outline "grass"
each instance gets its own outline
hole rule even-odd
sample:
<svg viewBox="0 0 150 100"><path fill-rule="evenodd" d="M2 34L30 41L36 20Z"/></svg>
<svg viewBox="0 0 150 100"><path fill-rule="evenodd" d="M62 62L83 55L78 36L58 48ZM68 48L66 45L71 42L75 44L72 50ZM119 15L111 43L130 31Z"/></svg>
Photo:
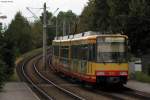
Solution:
<svg viewBox="0 0 150 100"><path fill-rule="evenodd" d="M31 51L24 54L19 57L20 59L20 57L24 59L29 58L41 52L42 52L42 48L38 48L40 49L36 49Z"/></svg>
<svg viewBox="0 0 150 100"><path fill-rule="evenodd" d="M42 48L38 48L40 49L36 49L26 53L17 58L16 62L15 63L16 65L21 61L25 59L28 59L33 56L41 52L42 52ZM16 70L14 70L14 74L12 75L8 81L9 82L15 82L19 81L19 78L17 74Z"/></svg>
<svg viewBox="0 0 150 100"><path fill-rule="evenodd" d="M15 70L13 75L10 77L8 81L11 82L15 82L19 81L19 78L16 72L16 70Z"/></svg>
<svg viewBox="0 0 150 100"><path fill-rule="evenodd" d="M150 76L147 75L147 74L140 72L136 72L135 75L135 79L138 81L143 82L150 83Z"/></svg>

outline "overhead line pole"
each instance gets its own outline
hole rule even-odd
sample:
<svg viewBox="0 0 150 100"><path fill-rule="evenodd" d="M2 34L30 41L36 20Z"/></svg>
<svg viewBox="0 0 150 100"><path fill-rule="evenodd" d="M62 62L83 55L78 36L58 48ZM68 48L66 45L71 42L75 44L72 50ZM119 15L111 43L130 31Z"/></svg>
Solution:
<svg viewBox="0 0 150 100"><path fill-rule="evenodd" d="M58 25L57 16L56 18L56 40L58 36Z"/></svg>
<svg viewBox="0 0 150 100"><path fill-rule="evenodd" d="M58 36L58 20L56 16L56 40ZM56 13L59 9L58 7L54 13Z"/></svg>
<svg viewBox="0 0 150 100"><path fill-rule="evenodd" d="M47 17L46 10L47 6L46 8L46 3L44 3L44 8L30 8L33 9L43 9L43 70L46 71L47 67ZM35 13L32 12L29 8L28 6L27 9L31 14L32 14L34 18L38 18ZM58 7L54 13L56 13L59 8Z"/></svg>
<svg viewBox="0 0 150 100"><path fill-rule="evenodd" d="M46 28L47 30L47 22L46 18L47 20L46 9L46 3L44 3L44 7L43 20L43 65L45 72L47 68L47 35L46 30L47 32Z"/></svg>
<svg viewBox="0 0 150 100"><path fill-rule="evenodd" d="M63 22L63 36L67 35L66 34L66 19L64 19Z"/></svg>

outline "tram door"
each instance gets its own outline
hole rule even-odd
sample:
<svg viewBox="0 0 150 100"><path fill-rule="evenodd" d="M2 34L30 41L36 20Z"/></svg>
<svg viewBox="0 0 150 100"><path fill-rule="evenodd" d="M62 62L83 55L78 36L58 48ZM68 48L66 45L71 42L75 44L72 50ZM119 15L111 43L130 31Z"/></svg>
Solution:
<svg viewBox="0 0 150 100"><path fill-rule="evenodd" d="M81 60L81 73L84 73L82 74L86 73L87 68L87 64L88 64L87 60L83 60L85 59Z"/></svg>
<svg viewBox="0 0 150 100"><path fill-rule="evenodd" d="M82 46L81 51L80 55L81 54L80 68L81 73L85 74L87 70L88 62L88 47L89 46L86 45Z"/></svg>

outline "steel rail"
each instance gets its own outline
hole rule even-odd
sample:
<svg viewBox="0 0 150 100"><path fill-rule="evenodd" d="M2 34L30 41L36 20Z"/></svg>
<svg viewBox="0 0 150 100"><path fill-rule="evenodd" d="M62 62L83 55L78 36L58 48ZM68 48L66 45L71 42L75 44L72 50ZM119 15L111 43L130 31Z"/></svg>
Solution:
<svg viewBox="0 0 150 100"><path fill-rule="evenodd" d="M40 73L36 67L36 66L35 62L33 65L36 72L39 76L50 84L52 85L63 92L69 95L78 100L84 100L86 99L82 97L77 95L74 93L70 92L70 91L63 88L53 82L48 79L43 75ZM36 61L36 63L37 63L37 62Z"/></svg>
<svg viewBox="0 0 150 100"><path fill-rule="evenodd" d="M124 91L123 93L128 95L140 98L146 100L150 100L150 93L145 92L137 90L138 89L133 89L126 87L124 88L128 89L128 91Z"/></svg>
<svg viewBox="0 0 150 100"><path fill-rule="evenodd" d="M39 92L43 94L41 95L44 95L47 99L51 100L55 100L50 96L45 92L45 91L40 88L35 84L34 83L28 76L25 71L24 66L25 68L25 64L30 60L28 60L24 62L21 68L23 75L28 82Z"/></svg>

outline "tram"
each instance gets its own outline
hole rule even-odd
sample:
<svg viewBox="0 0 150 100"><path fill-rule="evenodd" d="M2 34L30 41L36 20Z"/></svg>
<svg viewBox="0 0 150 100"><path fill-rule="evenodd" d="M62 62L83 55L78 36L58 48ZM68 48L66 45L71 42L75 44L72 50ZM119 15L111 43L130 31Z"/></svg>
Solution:
<svg viewBox="0 0 150 100"><path fill-rule="evenodd" d="M79 34L56 37L53 41L52 44L53 48L53 52L52 63L56 70L56 71L74 79L81 80L79 81L94 84L126 84L126 83L128 79L128 69L129 71L128 64L127 56L128 50L128 38L126 35L116 34L101 34L100 32L96 32L88 31L89 32L84 32Z"/></svg>

